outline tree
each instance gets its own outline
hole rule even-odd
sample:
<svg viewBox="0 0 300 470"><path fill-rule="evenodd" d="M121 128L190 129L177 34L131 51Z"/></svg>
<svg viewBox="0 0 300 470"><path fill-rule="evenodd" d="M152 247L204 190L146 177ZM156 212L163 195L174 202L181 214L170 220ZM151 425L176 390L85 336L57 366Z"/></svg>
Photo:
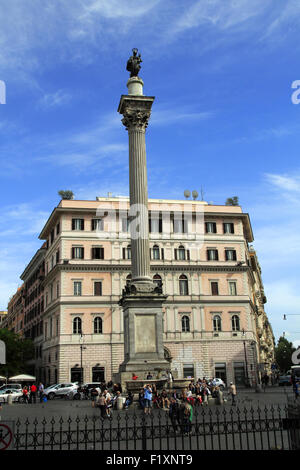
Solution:
<svg viewBox="0 0 300 470"><path fill-rule="evenodd" d="M233 206L238 206L239 204L239 200L238 196L235 196L231 198L227 198L225 204L225 205L230 206L230 205Z"/></svg>
<svg viewBox="0 0 300 470"><path fill-rule="evenodd" d="M6 364L0 366L0 375L8 376L9 377L17 374L24 373L28 373L32 368L26 364L29 361L34 359L34 348L33 343L31 339L24 339L19 335L7 329L0 329L0 340L4 341L6 348Z"/></svg>
<svg viewBox="0 0 300 470"><path fill-rule="evenodd" d="M282 372L285 372L290 369L293 364L292 363L292 355L295 350L296 350L293 346L292 342L289 342L285 337L281 336L278 341L277 345L275 348L275 356L276 362L279 368Z"/></svg>
<svg viewBox="0 0 300 470"><path fill-rule="evenodd" d="M70 190L60 190L59 192L58 190L59 197L60 195L62 199L66 200L70 200L74 198L74 193Z"/></svg>

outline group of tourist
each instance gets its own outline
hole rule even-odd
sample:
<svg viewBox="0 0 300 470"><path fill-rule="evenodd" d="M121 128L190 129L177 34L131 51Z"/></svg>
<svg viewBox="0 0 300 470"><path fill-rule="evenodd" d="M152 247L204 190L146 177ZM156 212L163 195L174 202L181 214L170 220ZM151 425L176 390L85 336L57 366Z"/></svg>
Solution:
<svg viewBox="0 0 300 470"><path fill-rule="evenodd" d="M23 386L22 391L23 403L29 404L30 403L34 403L35 405L36 401L37 395L39 395L40 402L42 402L44 397L44 386L41 382L38 387L33 383L33 384L29 386L27 385Z"/></svg>

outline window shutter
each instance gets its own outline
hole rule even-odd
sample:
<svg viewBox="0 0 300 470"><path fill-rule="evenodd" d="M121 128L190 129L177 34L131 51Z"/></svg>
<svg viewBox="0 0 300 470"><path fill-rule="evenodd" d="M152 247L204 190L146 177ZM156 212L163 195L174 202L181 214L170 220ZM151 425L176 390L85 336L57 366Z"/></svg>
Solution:
<svg viewBox="0 0 300 470"><path fill-rule="evenodd" d="M84 219L81 219L81 230L84 230Z"/></svg>
<svg viewBox="0 0 300 470"><path fill-rule="evenodd" d="M104 257L104 249L102 246L100 249L100 259L102 259L103 261Z"/></svg>
<svg viewBox="0 0 300 470"><path fill-rule="evenodd" d="M149 248L149 252L150 260L152 259L152 250L153 249Z"/></svg>
<svg viewBox="0 0 300 470"><path fill-rule="evenodd" d="M231 233L234 233L234 223L231 223Z"/></svg>
<svg viewBox="0 0 300 470"><path fill-rule="evenodd" d="M163 261L164 259L164 250L162 247L161 252L161 257Z"/></svg>
<svg viewBox="0 0 300 470"><path fill-rule="evenodd" d="M72 219L72 230L75 230L75 219Z"/></svg>
<svg viewBox="0 0 300 470"><path fill-rule="evenodd" d="M162 233L162 218L160 218L159 221L159 233Z"/></svg>
<svg viewBox="0 0 300 470"><path fill-rule="evenodd" d="M225 260L228 261L228 252L229 251L225 250Z"/></svg>
<svg viewBox="0 0 300 470"><path fill-rule="evenodd" d="M210 254L208 249L207 251L207 259L209 262L210 258Z"/></svg>
<svg viewBox="0 0 300 470"><path fill-rule="evenodd" d="M84 249L82 246L81 253L81 259L84 259Z"/></svg>
<svg viewBox="0 0 300 470"><path fill-rule="evenodd" d="M72 259L74 259L75 253L75 249L76 248L72 247Z"/></svg>
<svg viewBox="0 0 300 470"><path fill-rule="evenodd" d="M174 249L175 259L176 261L177 259L177 249Z"/></svg>
<svg viewBox="0 0 300 470"><path fill-rule="evenodd" d="M214 221L213 226L213 233L217 233L216 224Z"/></svg>
<svg viewBox="0 0 300 470"><path fill-rule="evenodd" d="M126 249L124 248L122 248L122 253L123 259L126 259Z"/></svg>
<svg viewBox="0 0 300 470"><path fill-rule="evenodd" d="M190 260L190 250L186 250L187 256L187 260Z"/></svg>
<svg viewBox="0 0 300 470"><path fill-rule="evenodd" d="M205 222L205 230L207 234L208 232L208 224L209 223Z"/></svg>
<svg viewBox="0 0 300 470"><path fill-rule="evenodd" d="M226 231L226 225L227 224L223 223L223 232L225 235Z"/></svg>
<svg viewBox="0 0 300 470"><path fill-rule="evenodd" d="M237 257L236 256L236 252L237 251L233 250L233 260L236 261Z"/></svg>
<svg viewBox="0 0 300 470"><path fill-rule="evenodd" d="M219 260L218 254L218 250L215 250L216 260Z"/></svg>

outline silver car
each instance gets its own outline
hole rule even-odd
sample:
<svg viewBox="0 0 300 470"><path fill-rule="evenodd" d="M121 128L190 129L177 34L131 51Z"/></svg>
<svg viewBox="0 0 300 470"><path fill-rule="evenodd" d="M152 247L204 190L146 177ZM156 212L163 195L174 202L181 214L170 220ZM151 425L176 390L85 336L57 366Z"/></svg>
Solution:
<svg viewBox="0 0 300 470"><path fill-rule="evenodd" d="M50 400L54 399L56 397L65 397L72 391L77 390L78 386L77 384L73 383L63 383L59 384L56 384L46 388L44 391L44 395Z"/></svg>

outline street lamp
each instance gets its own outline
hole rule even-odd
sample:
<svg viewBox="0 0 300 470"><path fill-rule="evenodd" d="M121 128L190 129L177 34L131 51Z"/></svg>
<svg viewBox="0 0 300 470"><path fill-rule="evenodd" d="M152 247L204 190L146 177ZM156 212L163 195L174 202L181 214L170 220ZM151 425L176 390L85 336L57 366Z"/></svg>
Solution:
<svg viewBox="0 0 300 470"><path fill-rule="evenodd" d="M83 345L83 335L81 331L79 342L80 340L80 387L83 383L83 375L82 358L82 351L87 348Z"/></svg>
<svg viewBox="0 0 300 470"><path fill-rule="evenodd" d="M261 392L260 378L259 377L258 371L257 356L256 343L257 342L253 341L250 343L253 351L254 365L255 377L256 387L255 391L258 393Z"/></svg>

